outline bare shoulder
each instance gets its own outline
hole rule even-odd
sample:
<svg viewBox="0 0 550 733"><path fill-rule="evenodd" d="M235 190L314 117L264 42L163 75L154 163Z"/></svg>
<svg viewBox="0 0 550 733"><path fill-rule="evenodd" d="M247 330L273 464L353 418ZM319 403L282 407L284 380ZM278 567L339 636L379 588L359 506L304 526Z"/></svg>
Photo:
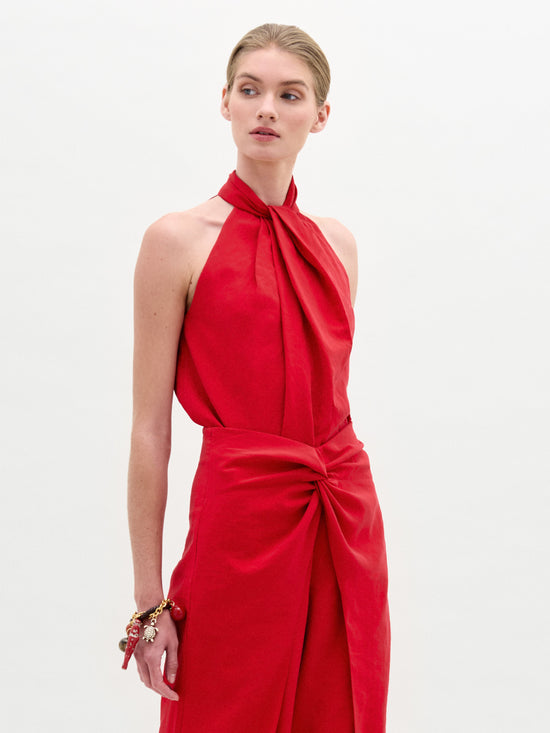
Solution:
<svg viewBox="0 0 550 733"><path fill-rule="evenodd" d="M327 217L319 217L306 214L319 228L326 239L340 259L348 275L350 283L351 296L352 302L354 302L357 288L357 272L358 268L357 259L357 246L355 238L350 230L339 221L333 218Z"/></svg>
<svg viewBox="0 0 550 733"><path fill-rule="evenodd" d="M217 196L187 211L168 213L153 222L145 232L136 267L135 277L140 291L163 293L166 298L174 298L188 309L191 303L198 278L223 226L233 207Z"/></svg>
<svg viewBox="0 0 550 733"><path fill-rule="evenodd" d="M145 231L138 260L138 269L141 262L149 268L155 263L160 268L172 271L173 275L181 282L189 283L197 265L208 253L232 207L217 196L186 211L167 213L152 223Z"/></svg>
<svg viewBox="0 0 550 733"><path fill-rule="evenodd" d="M201 242L210 234L220 228L231 209L230 205L217 196L186 211L167 213L155 221L146 229L143 239L142 248L151 253L161 257L191 259L195 249L200 248Z"/></svg>
<svg viewBox="0 0 550 733"><path fill-rule="evenodd" d="M356 249L356 244L355 239L351 231L336 219L328 217L323 217L306 215L316 223L326 237L332 240L344 249Z"/></svg>

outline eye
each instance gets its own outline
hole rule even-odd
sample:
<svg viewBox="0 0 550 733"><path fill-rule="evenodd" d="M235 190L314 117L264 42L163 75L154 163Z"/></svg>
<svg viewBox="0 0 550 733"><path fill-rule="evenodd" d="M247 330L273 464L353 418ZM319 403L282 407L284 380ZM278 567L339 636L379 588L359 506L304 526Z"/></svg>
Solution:
<svg viewBox="0 0 550 733"><path fill-rule="evenodd" d="M242 93L246 96L252 96L256 94L256 92L253 88L246 86L241 88L241 93Z"/></svg>
<svg viewBox="0 0 550 733"><path fill-rule="evenodd" d="M281 96L285 99L287 99L290 101L294 101L299 99L299 97L293 93L291 92L286 92Z"/></svg>

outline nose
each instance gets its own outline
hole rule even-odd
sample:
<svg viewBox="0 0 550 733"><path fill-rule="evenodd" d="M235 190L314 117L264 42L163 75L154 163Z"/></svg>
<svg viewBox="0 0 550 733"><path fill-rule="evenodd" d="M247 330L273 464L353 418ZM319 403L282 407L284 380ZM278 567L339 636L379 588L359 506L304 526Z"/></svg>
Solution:
<svg viewBox="0 0 550 733"><path fill-rule="evenodd" d="M270 95L263 95L261 98L261 102L257 111L256 115L258 119L267 119L274 120L278 119L278 115L275 106L273 97Z"/></svg>

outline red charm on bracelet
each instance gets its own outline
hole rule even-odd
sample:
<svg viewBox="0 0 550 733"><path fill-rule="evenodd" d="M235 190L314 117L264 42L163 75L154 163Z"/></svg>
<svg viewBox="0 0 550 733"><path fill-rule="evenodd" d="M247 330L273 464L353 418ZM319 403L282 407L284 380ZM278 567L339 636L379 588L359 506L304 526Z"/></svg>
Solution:
<svg viewBox="0 0 550 733"><path fill-rule="evenodd" d="M130 658L133 654L140 637L140 633L141 623L139 619L135 619L128 631L128 638L125 651L124 660L122 665L122 669L127 669Z"/></svg>
<svg viewBox="0 0 550 733"><path fill-rule="evenodd" d="M186 615L184 610L175 604L173 602L170 610L170 614L171 618L175 621L179 621L183 619Z"/></svg>

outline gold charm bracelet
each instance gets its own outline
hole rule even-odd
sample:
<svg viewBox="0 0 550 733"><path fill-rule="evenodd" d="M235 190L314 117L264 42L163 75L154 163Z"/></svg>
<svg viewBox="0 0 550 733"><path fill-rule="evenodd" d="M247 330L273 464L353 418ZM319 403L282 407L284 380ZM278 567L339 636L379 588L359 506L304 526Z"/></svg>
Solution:
<svg viewBox="0 0 550 733"><path fill-rule="evenodd" d="M144 612L136 611L132 616L126 628L127 637L120 640L119 647L125 654L122 668L125 670L139 640L141 624L145 619L149 619L149 623L144 626L142 639L146 642L153 642L158 631L156 624L158 618L167 607L170 611L171 618L175 621L179 621L183 619L186 614L185 610L181 608L169 599L165 599L157 606L151 608Z"/></svg>

